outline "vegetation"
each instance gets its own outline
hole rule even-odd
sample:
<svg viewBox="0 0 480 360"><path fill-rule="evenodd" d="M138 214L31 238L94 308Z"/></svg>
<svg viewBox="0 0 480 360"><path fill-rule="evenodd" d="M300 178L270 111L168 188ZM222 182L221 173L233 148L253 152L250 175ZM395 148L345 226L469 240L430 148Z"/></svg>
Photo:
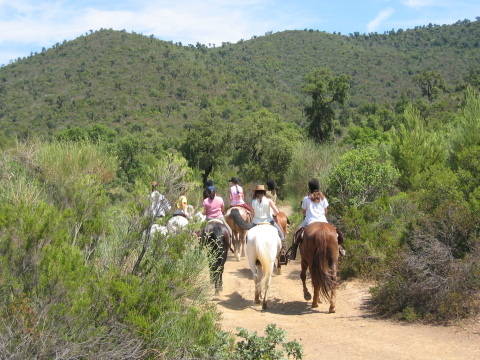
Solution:
<svg viewBox="0 0 480 360"><path fill-rule="evenodd" d="M242 329L238 343L218 328L218 313L211 303L207 256L188 233L169 237L147 235L155 220L148 216L148 184L155 179L171 203L184 193L194 205L200 203L202 183L210 177L224 195L228 178L239 174L248 194L252 184L274 179L279 185L279 196L298 203L305 194L308 178L317 177L331 204L328 216L346 235L347 254L340 267L342 275L376 279L372 304L379 313L409 320L446 321L479 313L480 282L480 98L478 87L480 22L461 22L451 26L431 26L393 33L345 36L308 31L288 31L211 49L201 45L185 47L134 34L102 30L0 68L0 149L0 353L21 359L34 354L40 358L180 358L302 358L297 342L285 343L284 332L270 325L263 339ZM292 217L293 224L301 222L299 214Z"/></svg>
<svg viewBox="0 0 480 360"><path fill-rule="evenodd" d="M51 135L69 127L84 127L100 123L123 133L141 132L154 128L161 143L165 137L176 136L176 132L185 124L191 124L203 119L204 112L213 113L225 122L232 124L249 113L266 108L282 120L301 124L305 123L303 111L308 102L302 91L305 76L318 68L330 68L335 76L347 76L351 78L350 100L346 103L348 107L354 109L366 103L378 103L395 102L404 96L409 100L415 100L421 91L415 84L415 77L425 72L437 73L453 90L468 82L474 83L480 57L479 45L480 21L466 21L446 26L428 26L379 34L353 34L349 36L313 31L288 31L256 37L233 44L226 43L219 47L209 48L201 44L185 46L123 31L102 30L84 35L73 41L59 43L49 49L0 68L0 123L7 136L3 141L15 136L22 138L40 134Z"/></svg>

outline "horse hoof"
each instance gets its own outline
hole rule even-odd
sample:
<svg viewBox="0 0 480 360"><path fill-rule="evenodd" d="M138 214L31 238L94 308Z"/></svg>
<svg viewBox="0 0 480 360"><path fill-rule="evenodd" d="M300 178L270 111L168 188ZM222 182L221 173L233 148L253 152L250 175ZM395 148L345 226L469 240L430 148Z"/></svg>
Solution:
<svg viewBox="0 0 480 360"><path fill-rule="evenodd" d="M254 303L256 304L260 304L262 302L258 299L255 299Z"/></svg>
<svg viewBox="0 0 480 360"><path fill-rule="evenodd" d="M262 310L266 310L267 308L267 304L268 303L264 302L262 304Z"/></svg>
<svg viewBox="0 0 480 360"><path fill-rule="evenodd" d="M314 308L318 308L318 304L312 304L311 308L312 306L312 310Z"/></svg>
<svg viewBox="0 0 480 360"><path fill-rule="evenodd" d="M312 297L310 293L306 292L304 294L304 299L307 301L311 300Z"/></svg>
<svg viewBox="0 0 480 360"><path fill-rule="evenodd" d="M282 273L281 268L279 268L277 267L276 273L277 275L281 275Z"/></svg>
<svg viewBox="0 0 480 360"><path fill-rule="evenodd" d="M335 313L336 312L335 307L330 307L329 309L329 313Z"/></svg>

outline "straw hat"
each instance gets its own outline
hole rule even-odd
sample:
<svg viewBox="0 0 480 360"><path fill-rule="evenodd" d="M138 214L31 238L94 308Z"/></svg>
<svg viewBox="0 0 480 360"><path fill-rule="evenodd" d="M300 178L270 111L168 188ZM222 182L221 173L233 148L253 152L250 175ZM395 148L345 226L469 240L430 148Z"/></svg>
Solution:
<svg viewBox="0 0 480 360"><path fill-rule="evenodd" d="M264 185L258 185L255 187L255 191L266 191L266 190Z"/></svg>

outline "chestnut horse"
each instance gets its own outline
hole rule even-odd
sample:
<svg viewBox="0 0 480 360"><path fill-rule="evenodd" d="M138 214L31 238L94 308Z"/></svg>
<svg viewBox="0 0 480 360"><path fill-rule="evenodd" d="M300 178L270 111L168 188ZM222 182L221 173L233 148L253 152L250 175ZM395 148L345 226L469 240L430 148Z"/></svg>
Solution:
<svg viewBox="0 0 480 360"><path fill-rule="evenodd" d="M285 237L285 239L288 233L288 229L289 221L287 216L284 212L280 211L276 216L276 221L282 230ZM277 274L280 275L281 273L281 266L280 259L278 256L276 264Z"/></svg>
<svg viewBox="0 0 480 360"><path fill-rule="evenodd" d="M247 229L239 225L239 221L235 219L236 216L240 216L242 220L246 223L251 223L251 215L244 207L236 206L228 209L225 215L225 220L230 227L232 231L233 237L232 241L233 245L234 253L238 261L240 261L240 256L245 256L245 249L246 237ZM237 210L239 215L231 213L233 210ZM233 212L236 213L236 211Z"/></svg>
<svg viewBox="0 0 480 360"><path fill-rule="evenodd" d="M335 227L329 223L315 222L307 226L305 229L302 242L300 243L301 263L301 272L300 276L303 284L304 299L308 301L312 298L306 286L306 272L308 267L311 275L314 291L314 295L312 303L312 308L318 307L319 299L320 296L330 301L329 313L335 313L336 286L337 282L337 270L339 253L337 232Z"/></svg>

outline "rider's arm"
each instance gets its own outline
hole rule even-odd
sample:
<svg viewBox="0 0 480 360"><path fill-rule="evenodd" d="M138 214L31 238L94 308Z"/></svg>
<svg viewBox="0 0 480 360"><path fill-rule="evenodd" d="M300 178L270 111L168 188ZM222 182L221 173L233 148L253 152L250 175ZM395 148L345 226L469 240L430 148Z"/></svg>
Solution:
<svg viewBox="0 0 480 360"><path fill-rule="evenodd" d="M270 204L270 206L273 211L273 215L276 216L279 212L276 206L272 200L270 199L269 198Z"/></svg>

